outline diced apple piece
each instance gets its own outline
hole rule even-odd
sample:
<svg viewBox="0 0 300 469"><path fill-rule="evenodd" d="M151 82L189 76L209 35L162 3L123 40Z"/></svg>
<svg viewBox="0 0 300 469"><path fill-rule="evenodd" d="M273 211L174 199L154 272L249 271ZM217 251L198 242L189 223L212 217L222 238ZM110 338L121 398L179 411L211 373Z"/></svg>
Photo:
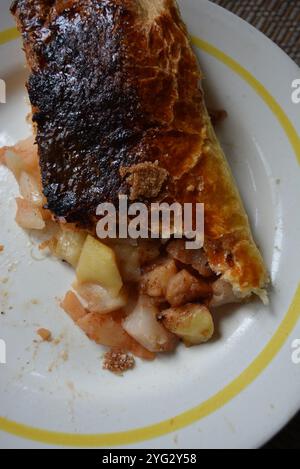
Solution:
<svg viewBox="0 0 300 469"><path fill-rule="evenodd" d="M113 247L117 260L121 272L122 278L125 282L132 282L136 283L140 281L141 273L139 258L139 252L137 247L131 245L127 242L119 242L114 243Z"/></svg>
<svg viewBox="0 0 300 469"><path fill-rule="evenodd" d="M56 238L56 242L55 242L52 250L54 255L60 259L65 261L75 268L76 268L87 236L86 233L77 231L66 230L62 229L59 233Z"/></svg>
<svg viewBox="0 0 300 469"><path fill-rule="evenodd" d="M174 334L180 337L187 346L197 345L209 341L212 337L214 333L214 325L212 317L209 311L205 306L196 304L187 304L187 305L175 308L171 308L161 313L162 321L165 327Z"/></svg>
<svg viewBox="0 0 300 469"><path fill-rule="evenodd" d="M91 313L81 318L77 322L79 326L88 336L92 340L102 345L113 347L117 347L126 348L128 340L127 334L121 326L119 322L115 321L111 315L100 315L96 313Z"/></svg>
<svg viewBox="0 0 300 469"><path fill-rule="evenodd" d="M147 350L139 344L131 337L126 332L123 328L121 322L121 316L115 315L100 315L95 313L88 314L77 322L78 326L84 331L89 338L99 344L131 352L135 355L148 360L153 360L156 356Z"/></svg>
<svg viewBox="0 0 300 469"><path fill-rule="evenodd" d="M210 305L212 308L215 307L219 307L227 304L236 303L240 302L241 300L234 294L233 289L230 283L226 282L223 278L219 278L217 281L212 284L213 296L211 300Z"/></svg>
<svg viewBox="0 0 300 469"><path fill-rule="evenodd" d="M23 198L25 199L35 206L39 207L43 207L44 203L44 198L42 192L42 188L37 179L32 175L24 171L22 171L20 175L19 183L20 187L20 192Z"/></svg>
<svg viewBox="0 0 300 469"><path fill-rule="evenodd" d="M39 164L38 151L38 147L35 143L35 136L33 135L26 139L19 141L12 149L22 160L24 164L25 171L32 173L39 173Z"/></svg>
<svg viewBox="0 0 300 469"><path fill-rule="evenodd" d="M169 282L173 276L177 274L177 270L175 262L171 259L167 259L154 266L150 271L143 275L142 282L142 288L143 292L149 296L154 298L158 298L165 297L167 289Z"/></svg>
<svg viewBox="0 0 300 469"><path fill-rule="evenodd" d="M103 314L107 314L121 309L126 306L127 302L127 297L123 289L118 296L112 296L109 291L97 284L87 284L78 283L74 285L74 288L82 299L87 303L87 308L90 312L94 313Z"/></svg>
<svg viewBox="0 0 300 469"><path fill-rule="evenodd" d="M111 293L112 296L117 297L121 290L123 285L122 279L117 264L115 255L112 249L102 243L96 239L89 235L88 235L83 247L77 268L77 274L78 280L82 283L95 283L100 285Z"/></svg>
<svg viewBox="0 0 300 469"><path fill-rule="evenodd" d="M75 293L70 290L66 295L61 305L64 310L90 339L101 345L112 347L116 349L132 352L134 355L147 360L151 360L155 359L155 355L144 348L125 332L122 326L122 321L123 315L120 313L101 315L97 313L91 313L85 309L81 302Z"/></svg>
<svg viewBox="0 0 300 469"><path fill-rule="evenodd" d="M127 333L148 350L152 352L169 352L174 350L177 343L177 339L173 334L166 330L162 324L158 322L157 317L159 311L153 304L149 298L145 296L141 296L135 308L132 312L123 322L123 326Z"/></svg>
<svg viewBox="0 0 300 469"><path fill-rule="evenodd" d="M21 174L24 169L24 162L20 156L10 149L6 149L4 156L4 161L9 170L11 171L17 180L19 180Z"/></svg>
<svg viewBox="0 0 300 469"><path fill-rule="evenodd" d="M211 286L203 280L199 279L192 275L186 270L182 270L172 278L169 282L167 289L166 298L169 303L173 306L178 306L183 305L190 302L211 296L212 290Z"/></svg>
<svg viewBox="0 0 300 469"><path fill-rule="evenodd" d="M5 147L2 158L7 167L12 171L16 179L19 180L22 170L32 174L39 176L38 152L37 147L34 143L35 143L35 138L36 137L32 136L27 139L21 141L12 147Z"/></svg>
<svg viewBox="0 0 300 469"><path fill-rule="evenodd" d="M28 202L26 199L16 198L17 208L16 221L19 226L25 229L39 230L43 230L46 225L44 221L41 213L38 207L35 207Z"/></svg>
<svg viewBox="0 0 300 469"><path fill-rule="evenodd" d="M62 303L61 302L61 306L64 310L71 318L75 322L76 322L80 319L86 316L88 313L80 301L75 293L71 291L68 291Z"/></svg>

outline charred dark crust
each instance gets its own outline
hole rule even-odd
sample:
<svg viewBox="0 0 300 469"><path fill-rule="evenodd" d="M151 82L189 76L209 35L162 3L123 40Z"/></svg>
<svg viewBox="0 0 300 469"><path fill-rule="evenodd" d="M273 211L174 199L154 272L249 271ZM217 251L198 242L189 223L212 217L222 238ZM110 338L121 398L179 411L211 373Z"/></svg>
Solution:
<svg viewBox="0 0 300 469"><path fill-rule="evenodd" d="M28 92L34 111L33 122L37 124L37 135L44 192L48 202L48 208L58 216L67 217L70 221L79 219L95 212L95 208L100 201L108 200L118 193L120 183L119 166L132 164L136 159L130 152L131 146L140 139L143 129L136 125L139 107L135 92L130 84L124 82L122 74L122 23L126 18L126 13L123 8L110 7L107 1L101 12L92 5L100 2L90 2L91 9L82 16L72 9L57 16L46 27L47 40L37 39L33 44L36 64L28 82ZM44 21L34 16L34 24L26 22L25 31L42 31ZM19 1L13 7L21 20L27 13L28 1ZM120 26L119 31L113 30L117 21ZM25 41L30 33L25 32Z"/></svg>
<svg viewBox="0 0 300 469"><path fill-rule="evenodd" d="M205 251L212 270L226 276L245 296L264 287L268 277L260 254L253 242L247 218L233 180L210 123L199 82L200 74L196 57L191 48L186 30L180 19L175 0L16 0L11 7L22 35L27 59L31 74L27 84L37 130L37 139L44 190L50 210L57 216L64 217L69 221L93 224L96 205L102 202L116 202L120 193L133 191L132 196L157 196L156 191L151 190L150 177L145 168L149 168L152 180L163 190L157 199L164 198L171 201L205 203ZM164 173L153 171L153 166L144 163L155 163ZM139 171L128 176L128 167ZM148 177L148 184L140 179Z"/></svg>
<svg viewBox="0 0 300 469"><path fill-rule="evenodd" d="M191 149L189 132L193 134L200 128L199 109L202 97L197 85L199 75L195 59L186 43L186 34L176 10L171 6L160 20L158 37L151 28L145 33L143 24L138 22L136 10L136 0L16 0L11 7L23 36L25 50L31 73L27 86L33 110L33 121L36 125L43 186L48 208L57 216L64 217L69 221L84 221L94 214L98 203L110 201L117 202L118 194L126 188L120 176L120 168L147 161L157 161L168 170L170 163L176 169L176 155L169 156L172 146L181 145L182 156ZM177 82L178 77L167 71L164 53L169 54L175 61L180 54L179 65L185 78L189 72L193 78L192 85L193 102L188 98L180 99L180 94L189 93ZM173 49L164 51L166 44L163 35L174 29ZM177 165L180 169L181 159L178 153Z"/></svg>

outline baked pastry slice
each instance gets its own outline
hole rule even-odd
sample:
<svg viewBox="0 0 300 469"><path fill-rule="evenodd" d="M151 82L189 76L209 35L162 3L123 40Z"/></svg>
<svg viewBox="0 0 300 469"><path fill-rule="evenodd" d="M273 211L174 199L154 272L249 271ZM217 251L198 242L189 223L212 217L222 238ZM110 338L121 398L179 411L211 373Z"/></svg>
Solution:
<svg viewBox="0 0 300 469"><path fill-rule="evenodd" d="M95 214L97 206L104 201L117 204L119 195L127 194L131 201L152 202L167 201L205 203L205 242L203 250L186 251L184 241L124 243L115 241L110 247L116 256L123 284L135 282L135 293L142 292L138 303L138 309L131 318L122 301L117 308L127 318L120 320L127 333L151 352L160 348L149 345L149 338L140 339L146 331L135 331L136 321L148 328L159 327L158 335L165 335L160 350L169 350L175 343L171 335L179 331L173 324L181 324L179 336L189 343L184 327L200 316L211 331L207 307L243 300L255 294L267 302L266 288L268 277L262 257L253 240L247 216L224 154L218 142L205 104L201 81L202 75L175 0L15 0L11 9L22 35L30 74L27 86L32 107L45 204L42 215L54 217L66 233L66 226L73 226L77 235L89 232L89 250L95 239ZM79 256L72 259L76 268ZM106 288L101 277L99 285ZM126 248L129 258L125 264Z"/></svg>

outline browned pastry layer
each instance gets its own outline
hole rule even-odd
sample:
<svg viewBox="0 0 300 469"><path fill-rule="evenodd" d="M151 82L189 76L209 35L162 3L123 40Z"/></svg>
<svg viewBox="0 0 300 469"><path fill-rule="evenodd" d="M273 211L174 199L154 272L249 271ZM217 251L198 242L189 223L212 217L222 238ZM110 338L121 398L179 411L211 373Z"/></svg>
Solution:
<svg viewBox="0 0 300 469"><path fill-rule="evenodd" d="M197 86L199 73L195 57L190 48L185 30L173 1L101 0L54 1L46 0L19 0L13 3L12 8L23 36L25 50L31 73L28 83L29 96L34 110L33 120L37 125L37 134L44 189L49 208L57 215L74 222L94 213L96 206L103 201L115 200L119 192L124 190L119 172L120 168L146 161L159 161L167 170L172 166L172 174L181 173L183 167L190 167L194 157L191 151L201 147L201 107L202 95Z"/></svg>
<svg viewBox="0 0 300 469"><path fill-rule="evenodd" d="M174 0L16 0L11 7L23 36L25 50L31 73L28 84L28 90L33 109L33 119L37 127L37 137L44 190L49 209L58 216L65 217L68 221L85 222L94 215L96 206L101 202L116 201L119 194L127 192L134 198L143 200L167 198L181 202L204 202L206 217L205 248L211 268L231 283L237 293L246 296L254 292L262 296L267 279L264 263L253 241L247 217L224 156L214 134L199 84L201 73ZM155 190L151 190L153 180L157 183Z"/></svg>

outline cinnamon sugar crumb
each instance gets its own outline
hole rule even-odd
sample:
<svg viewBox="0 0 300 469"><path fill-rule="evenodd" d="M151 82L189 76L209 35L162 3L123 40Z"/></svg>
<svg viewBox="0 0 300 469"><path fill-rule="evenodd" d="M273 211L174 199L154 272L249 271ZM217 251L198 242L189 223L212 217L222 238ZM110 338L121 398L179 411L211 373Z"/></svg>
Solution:
<svg viewBox="0 0 300 469"><path fill-rule="evenodd" d="M117 351L111 350L104 355L103 369L119 374L134 368L135 364L135 360L134 357L125 352L121 351Z"/></svg>
<svg viewBox="0 0 300 469"><path fill-rule="evenodd" d="M0 253L4 251L4 245L1 245L0 243Z"/></svg>
<svg viewBox="0 0 300 469"><path fill-rule="evenodd" d="M161 190L169 175L168 171L159 166L158 162L153 163L149 162L145 162L129 167L124 167L120 169L120 173L121 177L126 179L126 183L130 186L130 200L145 199L154 199L160 194Z"/></svg>
<svg viewBox="0 0 300 469"><path fill-rule="evenodd" d="M212 123L212 124L214 127L223 121L228 117L228 113L224 110L215 110L209 109L209 113Z"/></svg>
<svg viewBox="0 0 300 469"><path fill-rule="evenodd" d="M52 332L47 329L42 328L38 330L37 333L41 338L42 340L46 342L50 342L52 339Z"/></svg>

